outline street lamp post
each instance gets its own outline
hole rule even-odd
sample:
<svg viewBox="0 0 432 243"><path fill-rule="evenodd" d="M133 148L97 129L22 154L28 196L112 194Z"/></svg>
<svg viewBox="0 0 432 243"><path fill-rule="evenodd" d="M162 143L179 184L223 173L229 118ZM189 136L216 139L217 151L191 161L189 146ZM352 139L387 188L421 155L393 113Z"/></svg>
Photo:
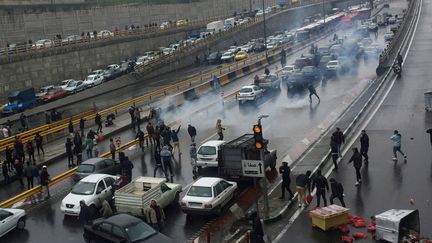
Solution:
<svg viewBox="0 0 432 243"><path fill-rule="evenodd" d="M263 25L264 37L265 53L266 59L268 62L268 58L267 43L266 28L265 13L265 5L264 0L262 0L262 4L263 16Z"/></svg>

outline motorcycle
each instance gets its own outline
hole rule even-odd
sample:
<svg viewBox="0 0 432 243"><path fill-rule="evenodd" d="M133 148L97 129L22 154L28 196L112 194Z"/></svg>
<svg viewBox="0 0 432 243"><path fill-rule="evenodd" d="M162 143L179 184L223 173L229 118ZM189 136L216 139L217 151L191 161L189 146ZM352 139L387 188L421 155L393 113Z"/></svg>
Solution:
<svg viewBox="0 0 432 243"><path fill-rule="evenodd" d="M401 66L397 63L396 62L393 66L393 71L398 77L399 78L401 77L401 73L402 71Z"/></svg>

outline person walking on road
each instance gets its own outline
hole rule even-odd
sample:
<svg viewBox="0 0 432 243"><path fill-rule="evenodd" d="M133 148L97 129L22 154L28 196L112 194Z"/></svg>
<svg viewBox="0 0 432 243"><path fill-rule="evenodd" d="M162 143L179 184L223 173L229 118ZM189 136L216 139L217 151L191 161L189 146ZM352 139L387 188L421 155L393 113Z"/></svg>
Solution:
<svg viewBox="0 0 432 243"><path fill-rule="evenodd" d="M151 202L150 206L147 211L146 215L147 217L147 221L155 230L160 232L162 230L165 218L165 214L163 209L157 204L156 200L152 199Z"/></svg>
<svg viewBox="0 0 432 243"><path fill-rule="evenodd" d="M81 137L84 137L85 121L86 120L82 117L81 116L79 123L79 128L81 133Z"/></svg>
<svg viewBox="0 0 432 243"><path fill-rule="evenodd" d="M156 145L159 149L161 148L160 145L160 130L159 126L156 126L153 134L153 140L155 141Z"/></svg>
<svg viewBox="0 0 432 243"><path fill-rule="evenodd" d="M34 155L35 149L33 143L32 139L31 141L30 139L26 144L26 148L29 160L27 161L31 162L35 162L35 158Z"/></svg>
<svg viewBox="0 0 432 243"><path fill-rule="evenodd" d="M280 198L278 199L284 199L285 197L285 190L287 190L290 195L289 198L290 201L294 196L294 195L290 188L291 179L290 176L291 170L288 164L288 162L282 162L282 166L280 166L279 171L282 177L282 182L281 187L282 193Z"/></svg>
<svg viewBox="0 0 432 243"><path fill-rule="evenodd" d="M7 145L5 151L5 155L7 166L9 171L12 171L14 159L13 158L13 150L8 146Z"/></svg>
<svg viewBox="0 0 432 243"><path fill-rule="evenodd" d="M25 161L24 146L22 141L19 137L15 136L14 148L18 159L23 162Z"/></svg>
<svg viewBox="0 0 432 243"><path fill-rule="evenodd" d="M310 180L311 171L307 171L305 174L303 173L297 176L296 181L296 192L298 193L299 197L299 207L303 207L301 206L307 207L309 203L306 200L306 188L308 192L310 195L311 189L311 178Z"/></svg>
<svg viewBox="0 0 432 243"><path fill-rule="evenodd" d="M139 145L140 149L141 147L142 152L144 152L144 148L145 136L144 132L141 130L139 126L137 128L137 133L135 139L138 139Z"/></svg>
<svg viewBox="0 0 432 243"><path fill-rule="evenodd" d="M86 151L87 159L89 159L93 157L93 153L94 139L93 139L89 136L88 136L85 141L85 147Z"/></svg>
<svg viewBox="0 0 432 243"><path fill-rule="evenodd" d="M95 123L98 127L97 128L96 133L102 133L102 118L100 114L98 113L96 113L95 118Z"/></svg>
<svg viewBox="0 0 432 243"><path fill-rule="evenodd" d="M353 165L355 169L356 175L356 181L355 185L358 186L361 182L361 175L360 170L362 166L362 156L359 152L357 147L353 147L355 148L352 148L353 154L351 158L348 163L354 162L353 163Z"/></svg>
<svg viewBox="0 0 432 243"><path fill-rule="evenodd" d="M130 106L128 109L130 115L131 121L131 127L134 131L135 129L135 120L136 122L135 115L135 108L134 106Z"/></svg>
<svg viewBox="0 0 432 243"><path fill-rule="evenodd" d="M69 133L72 138L74 135L74 127L72 121L72 119L69 120L68 129Z"/></svg>
<svg viewBox="0 0 432 243"><path fill-rule="evenodd" d="M24 171L23 164L19 159L18 159L15 160L15 164L14 167L15 165L16 175L18 180L22 188L23 186L24 188L23 177L22 179L23 175L23 169Z"/></svg>
<svg viewBox="0 0 432 243"><path fill-rule="evenodd" d="M218 119L216 125L216 131L219 137L218 140L223 140L224 136L223 135L223 130L225 130L225 129L223 126L222 128L221 119Z"/></svg>
<svg viewBox="0 0 432 243"><path fill-rule="evenodd" d="M122 170L122 174L125 174L128 178L128 182L130 182L132 178L132 169L134 168L133 164L129 159L124 153L125 152L119 152L119 159Z"/></svg>
<svg viewBox="0 0 432 243"><path fill-rule="evenodd" d="M368 153L369 143L369 139L368 135L367 135L365 130L363 130L361 131L360 142L361 146L360 147L360 154L364 157L365 163L365 165L368 165Z"/></svg>
<svg viewBox="0 0 432 243"><path fill-rule="evenodd" d="M171 133L171 137L173 144L173 148L172 153L173 157L176 149L177 149L180 157L181 155L181 151L179 145L179 139L178 134L180 130L181 126L180 124L177 130L172 130Z"/></svg>
<svg viewBox="0 0 432 243"><path fill-rule="evenodd" d="M334 170L336 171L338 170L338 166L337 161L339 157L339 154L338 147L332 136L331 139L330 145L331 151L332 160L334 165Z"/></svg>
<svg viewBox="0 0 432 243"><path fill-rule="evenodd" d="M430 143L432 147L432 128L430 129L429 129L425 132L429 134L430 138Z"/></svg>
<svg viewBox="0 0 432 243"><path fill-rule="evenodd" d="M74 165L73 160L73 144L70 138L67 138L65 145L66 151L68 162L68 167L70 168Z"/></svg>
<svg viewBox="0 0 432 243"><path fill-rule="evenodd" d="M30 162L27 162L26 167L24 169L24 176L26 177L27 181L27 188L28 190L32 188L33 188L34 184L33 177L32 168Z"/></svg>
<svg viewBox="0 0 432 243"><path fill-rule="evenodd" d="M7 164L9 163L5 160L2 164L2 172L4 179L5 183L8 184L10 183L9 171L8 166Z"/></svg>
<svg viewBox="0 0 432 243"><path fill-rule="evenodd" d="M324 202L324 206L327 206L326 191L326 190L329 191L329 186L326 178L321 174L321 170L318 170L312 181L312 190L315 186L316 187L317 207L320 207L320 200L322 196Z"/></svg>
<svg viewBox="0 0 432 243"><path fill-rule="evenodd" d="M171 163L171 158L172 154L171 153L168 145L164 145L166 146L163 146L160 152L160 154L163 166L165 173L167 181L168 179L168 171L169 171L171 182L173 182L173 173Z"/></svg>
<svg viewBox="0 0 432 243"><path fill-rule="evenodd" d="M79 132L77 131L76 130L73 140L74 147L73 150L74 155L76 156L78 166L82 161L82 139Z"/></svg>
<svg viewBox="0 0 432 243"><path fill-rule="evenodd" d="M80 212L78 218L80 222L84 225L90 225L91 223L92 218L92 214L90 209L89 206L87 206L84 200L82 200L79 202L80 206Z"/></svg>
<svg viewBox="0 0 432 243"><path fill-rule="evenodd" d="M19 118L21 126L23 131L26 131L27 129L27 117L23 112L20 116L20 118Z"/></svg>
<svg viewBox="0 0 432 243"><path fill-rule="evenodd" d="M33 164L31 166L31 170L34 180L35 178L37 182L40 183L40 178L39 169L37 167L35 162L33 162Z"/></svg>
<svg viewBox="0 0 432 243"><path fill-rule="evenodd" d="M41 184L42 188L42 192L45 200L50 198L50 194L49 187L50 176L47 170L47 166L45 164L42 168L42 171L40 175Z"/></svg>
<svg viewBox="0 0 432 243"><path fill-rule="evenodd" d="M139 107L138 107L136 108L135 108L134 112L134 116L135 120L136 128L141 129L140 127L142 119L141 121L141 112Z"/></svg>
<svg viewBox="0 0 432 243"><path fill-rule="evenodd" d="M397 59L398 64L402 72L402 68L403 58L400 52L398 52Z"/></svg>
<svg viewBox="0 0 432 243"><path fill-rule="evenodd" d="M154 177L156 177L156 173L158 169L161 169L165 176L167 177L166 172L164 170L162 163L162 161L160 153L160 149L157 147L155 147L154 152L155 165L154 172Z"/></svg>
<svg viewBox="0 0 432 243"><path fill-rule="evenodd" d="M196 128L190 124L188 126L188 133L191 138L192 143L195 143L195 138L197 134Z"/></svg>
<svg viewBox="0 0 432 243"><path fill-rule="evenodd" d="M197 174L197 150L195 142L190 145L189 151L191 160L192 172L194 176L194 178Z"/></svg>
<svg viewBox="0 0 432 243"><path fill-rule="evenodd" d="M407 156L406 154L402 152L401 147L401 134L397 131L399 130L394 130L394 134L390 137L390 139L393 143L393 156L394 154L393 160L396 161L397 161L397 152L401 153L404 157L405 162L407 158Z"/></svg>
<svg viewBox="0 0 432 243"><path fill-rule="evenodd" d="M109 148L111 155L112 160L116 160L115 159L116 148L112 138L110 138Z"/></svg>
<svg viewBox="0 0 432 243"><path fill-rule="evenodd" d="M88 134L87 132L87 137L93 140L94 138L95 140L97 133L95 131L94 132L92 128L90 128Z"/></svg>
<svg viewBox="0 0 432 243"><path fill-rule="evenodd" d="M169 127L168 126L164 126L166 127L162 130L161 131L161 135L163 139L163 144L164 146L167 145L172 149L171 140L172 139L171 135L171 131Z"/></svg>
<svg viewBox="0 0 432 243"><path fill-rule="evenodd" d="M320 98L317 93L315 87L314 88L313 84L308 84L307 88L308 86L309 95L310 103L312 103L312 96L315 95L317 97L318 101L319 104L320 102Z"/></svg>
<svg viewBox="0 0 432 243"><path fill-rule="evenodd" d="M36 145L37 153L38 151L38 156L40 156L40 152L42 152L42 154L44 154L43 143L43 137L38 133L36 133L35 136L34 140Z"/></svg>
<svg viewBox="0 0 432 243"><path fill-rule="evenodd" d="M336 144L338 151L338 156L341 157L341 147L344 142L345 144L345 137L343 133L338 126L337 128L336 126L336 131L332 134L332 138Z"/></svg>
<svg viewBox="0 0 432 243"><path fill-rule="evenodd" d="M146 144L148 148L149 144L149 140L150 142L150 144L153 145L153 138L154 128L152 124L150 123L152 122L148 122L147 127L146 125L146 129L148 136L146 138Z"/></svg>
<svg viewBox="0 0 432 243"><path fill-rule="evenodd" d="M333 204L333 200L336 198L338 198L341 203L342 207L346 207L343 197L344 189L341 183L337 182L334 178L331 178L330 181L331 194L329 200L330 198L330 204Z"/></svg>

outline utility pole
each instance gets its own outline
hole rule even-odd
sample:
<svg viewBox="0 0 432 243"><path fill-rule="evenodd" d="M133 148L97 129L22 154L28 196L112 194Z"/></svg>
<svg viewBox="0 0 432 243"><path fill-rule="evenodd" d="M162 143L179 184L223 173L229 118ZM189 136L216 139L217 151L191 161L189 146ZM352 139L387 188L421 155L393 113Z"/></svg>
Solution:
<svg viewBox="0 0 432 243"><path fill-rule="evenodd" d="M263 185L264 203L264 217L267 218L268 218L269 212L269 204L267 192L267 181L266 177L264 177L262 183L263 181ZM264 165L264 151L265 147L264 142L264 138L262 137L263 143L261 148L258 148L260 152L260 160ZM259 127L261 135L262 136L262 132L261 119L269 117L268 115L260 115L258 118L257 127ZM255 185L256 187L256 181L254 181ZM257 206L257 211L258 209L258 204Z"/></svg>
<svg viewBox="0 0 432 243"><path fill-rule="evenodd" d="M263 16L263 20L264 36L265 52L266 59L268 62L268 58L267 43L266 28L265 13L265 5L264 0L262 0L262 4Z"/></svg>

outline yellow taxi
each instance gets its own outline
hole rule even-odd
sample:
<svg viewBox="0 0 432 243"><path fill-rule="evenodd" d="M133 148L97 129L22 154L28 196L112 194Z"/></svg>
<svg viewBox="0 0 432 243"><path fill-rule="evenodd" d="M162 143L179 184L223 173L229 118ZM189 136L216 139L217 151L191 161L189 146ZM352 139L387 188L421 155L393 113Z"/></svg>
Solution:
<svg viewBox="0 0 432 243"><path fill-rule="evenodd" d="M243 51L239 51L235 56L235 61L240 61L248 58L248 56L249 56L247 52Z"/></svg>

